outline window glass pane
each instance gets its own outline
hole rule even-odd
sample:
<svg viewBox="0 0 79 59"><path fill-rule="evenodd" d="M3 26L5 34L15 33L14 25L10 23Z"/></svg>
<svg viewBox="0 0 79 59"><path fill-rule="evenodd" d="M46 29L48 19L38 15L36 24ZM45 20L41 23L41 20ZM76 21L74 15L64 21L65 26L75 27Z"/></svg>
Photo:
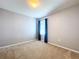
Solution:
<svg viewBox="0 0 79 59"><path fill-rule="evenodd" d="M45 34L45 20L41 20L41 25L40 23L41 27L40 29L40 33L43 37Z"/></svg>

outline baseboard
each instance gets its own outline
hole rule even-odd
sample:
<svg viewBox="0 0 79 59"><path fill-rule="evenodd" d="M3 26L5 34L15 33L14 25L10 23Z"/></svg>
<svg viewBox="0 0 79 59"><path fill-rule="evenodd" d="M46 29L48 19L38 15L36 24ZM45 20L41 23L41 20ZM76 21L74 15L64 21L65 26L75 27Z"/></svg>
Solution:
<svg viewBox="0 0 79 59"><path fill-rule="evenodd" d="M79 51L74 50L66 47L64 47L60 45L48 42L48 44L59 47L70 51L77 53L79 53Z"/></svg>
<svg viewBox="0 0 79 59"><path fill-rule="evenodd" d="M0 49L9 48L10 47L19 45L27 43L34 41L36 40L30 40L28 41L21 42L14 44L9 45L1 47L0 48Z"/></svg>

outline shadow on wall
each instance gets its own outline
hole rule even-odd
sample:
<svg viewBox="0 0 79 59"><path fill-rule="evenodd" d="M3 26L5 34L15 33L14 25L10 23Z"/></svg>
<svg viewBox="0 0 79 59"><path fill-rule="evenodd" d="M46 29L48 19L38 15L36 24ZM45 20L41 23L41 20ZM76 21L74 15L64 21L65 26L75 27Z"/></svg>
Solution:
<svg viewBox="0 0 79 59"><path fill-rule="evenodd" d="M14 43L21 42L22 42L35 39L36 33L36 20L33 18L32 18L25 16L15 13L2 9L0 9L0 47L3 46L9 45Z"/></svg>

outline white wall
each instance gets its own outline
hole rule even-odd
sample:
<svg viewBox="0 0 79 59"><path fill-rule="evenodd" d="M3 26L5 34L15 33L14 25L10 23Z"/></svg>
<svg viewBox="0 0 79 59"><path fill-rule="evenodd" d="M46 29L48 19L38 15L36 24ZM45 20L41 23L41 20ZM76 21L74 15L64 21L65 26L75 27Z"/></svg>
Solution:
<svg viewBox="0 0 79 59"><path fill-rule="evenodd" d="M4 46L12 44L19 42L21 42L29 40L35 39L36 33L36 22L34 18L31 18L26 16L11 12L1 9L0 10L0 47L3 46Z"/></svg>
<svg viewBox="0 0 79 59"><path fill-rule="evenodd" d="M54 14L48 17L49 21L48 19L48 27L49 37L48 35L49 39L49 42L54 44L58 44L58 45L73 49L74 50L75 50L79 51L79 5L74 7L73 7L62 11Z"/></svg>

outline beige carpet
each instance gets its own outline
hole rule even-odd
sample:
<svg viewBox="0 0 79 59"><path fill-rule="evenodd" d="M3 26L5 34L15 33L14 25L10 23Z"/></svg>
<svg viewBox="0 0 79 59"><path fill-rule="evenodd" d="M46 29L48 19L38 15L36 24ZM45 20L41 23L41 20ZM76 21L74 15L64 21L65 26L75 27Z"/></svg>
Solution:
<svg viewBox="0 0 79 59"><path fill-rule="evenodd" d="M39 41L33 41L35 42L31 42L24 44L12 47L4 49L0 49L0 59L79 59L79 54L68 51L61 48L60 48L47 44L44 43Z"/></svg>

